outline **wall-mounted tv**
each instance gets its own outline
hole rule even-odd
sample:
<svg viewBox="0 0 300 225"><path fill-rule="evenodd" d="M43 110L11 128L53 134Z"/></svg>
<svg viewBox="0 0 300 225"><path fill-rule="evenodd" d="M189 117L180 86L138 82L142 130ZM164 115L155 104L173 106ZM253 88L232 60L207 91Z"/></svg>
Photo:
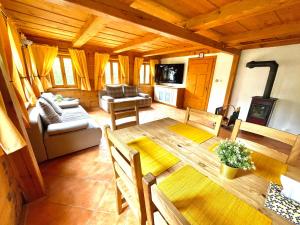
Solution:
<svg viewBox="0 0 300 225"><path fill-rule="evenodd" d="M162 83L166 83L181 84L183 83L184 65L185 64L157 64L155 67L156 71L155 76L155 81L157 84Z"/></svg>

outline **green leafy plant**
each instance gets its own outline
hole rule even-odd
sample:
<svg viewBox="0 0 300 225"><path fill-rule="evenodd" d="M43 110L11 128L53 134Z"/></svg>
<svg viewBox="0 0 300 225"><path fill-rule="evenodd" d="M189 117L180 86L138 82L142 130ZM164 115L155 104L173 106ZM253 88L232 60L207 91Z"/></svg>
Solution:
<svg viewBox="0 0 300 225"><path fill-rule="evenodd" d="M251 155L251 151L244 146L244 145L234 141L230 140L225 140L220 143L216 150L216 152L221 162L229 167L238 168L245 170L255 169L255 166L252 160Z"/></svg>
<svg viewBox="0 0 300 225"><path fill-rule="evenodd" d="M58 102L64 101L63 100L63 96L59 94L58 94L54 97L57 99L54 99Z"/></svg>

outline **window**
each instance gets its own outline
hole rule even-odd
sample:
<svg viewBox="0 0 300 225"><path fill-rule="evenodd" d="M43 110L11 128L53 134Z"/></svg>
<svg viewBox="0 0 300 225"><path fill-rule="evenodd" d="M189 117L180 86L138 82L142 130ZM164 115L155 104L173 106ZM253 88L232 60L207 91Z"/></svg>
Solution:
<svg viewBox="0 0 300 225"><path fill-rule="evenodd" d="M52 71L51 75L52 81L54 87L75 87L76 84L75 81L73 70L72 62L70 57L64 56L59 56L55 58L54 63L52 67Z"/></svg>
<svg viewBox="0 0 300 225"><path fill-rule="evenodd" d="M105 78L106 84L119 84L119 65L118 61L109 61L106 66L105 71Z"/></svg>
<svg viewBox="0 0 300 225"><path fill-rule="evenodd" d="M150 84L150 65L146 63L145 63L141 65L140 72L140 84Z"/></svg>

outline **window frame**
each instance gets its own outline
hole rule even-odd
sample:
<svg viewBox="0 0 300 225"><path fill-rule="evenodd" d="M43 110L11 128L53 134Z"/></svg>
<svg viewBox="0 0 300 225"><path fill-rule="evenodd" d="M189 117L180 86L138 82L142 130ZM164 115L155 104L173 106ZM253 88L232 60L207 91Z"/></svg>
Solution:
<svg viewBox="0 0 300 225"><path fill-rule="evenodd" d="M141 81L140 83L141 79L139 79L139 84L141 85L145 85L147 86L151 85L151 80L150 67L150 63L149 62L145 62L140 66L142 67L143 65L144 69L144 83L141 83ZM148 65L149 67L149 83L146 83L146 65ZM139 76L141 76L140 71L139 72Z"/></svg>
<svg viewBox="0 0 300 225"><path fill-rule="evenodd" d="M105 80L105 85L118 85L120 84L120 79L119 81L120 75L120 64L118 60L116 59L111 59L106 63L109 63L110 67L110 79L111 83L109 84L108 84L106 78ZM116 84L114 84L114 78L113 63L117 63L118 65L118 83ZM106 77L106 73L105 76Z"/></svg>
<svg viewBox="0 0 300 225"><path fill-rule="evenodd" d="M53 70L53 68L51 68L51 70L50 75L53 88L77 88L77 81L75 72L75 68L74 67L70 56L68 55L57 55L56 58L59 58L60 65L62 76L63 84L61 85L56 85L55 82ZM65 66L63 60L65 58L67 58L71 60L72 66L73 75L74 81L74 85L69 85L67 82L66 74L65 70Z"/></svg>

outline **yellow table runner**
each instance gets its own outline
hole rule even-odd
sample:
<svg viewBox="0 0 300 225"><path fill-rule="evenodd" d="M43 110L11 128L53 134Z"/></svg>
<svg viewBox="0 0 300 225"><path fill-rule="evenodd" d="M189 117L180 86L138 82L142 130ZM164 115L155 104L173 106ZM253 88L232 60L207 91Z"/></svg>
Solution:
<svg viewBox="0 0 300 225"><path fill-rule="evenodd" d="M269 225L272 223L271 219L224 189L206 177L190 166L185 166L172 174L159 184L158 187L175 206L188 221L192 225L252 225Z"/></svg>
<svg viewBox="0 0 300 225"><path fill-rule="evenodd" d="M213 137L214 137L214 135L208 132L198 128L192 126L187 124L179 123L178 124L172 125L167 128L172 131L193 141L199 143L199 144L204 142Z"/></svg>
<svg viewBox="0 0 300 225"><path fill-rule="evenodd" d="M180 160L162 147L149 138L145 136L138 138L126 144L140 153L142 172L143 176L150 172L155 176L157 176L171 167L180 161Z"/></svg>
<svg viewBox="0 0 300 225"><path fill-rule="evenodd" d="M281 175L286 173L288 168L288 165L284 163L272 158L260 153L254 152L251 155L253 161L256 167L256 170L253 170L253 173L258 176L262 177L277 184L281 184L280 179Z"/></svg>
<svg viewBox="0 0 300 225"><path fill-rule="evenodd" d="M251 156L254 163L256 167L256 170L252 170L252 172L256 175L264 178L277 184L281 184L280 180L280 176L286 173L288 168L288 165L284 163L272 158L260 153L259 153L252 150ZM209 151L210 151L214 152L220 143L218 142L215 143L209 147Z"/></svg>

